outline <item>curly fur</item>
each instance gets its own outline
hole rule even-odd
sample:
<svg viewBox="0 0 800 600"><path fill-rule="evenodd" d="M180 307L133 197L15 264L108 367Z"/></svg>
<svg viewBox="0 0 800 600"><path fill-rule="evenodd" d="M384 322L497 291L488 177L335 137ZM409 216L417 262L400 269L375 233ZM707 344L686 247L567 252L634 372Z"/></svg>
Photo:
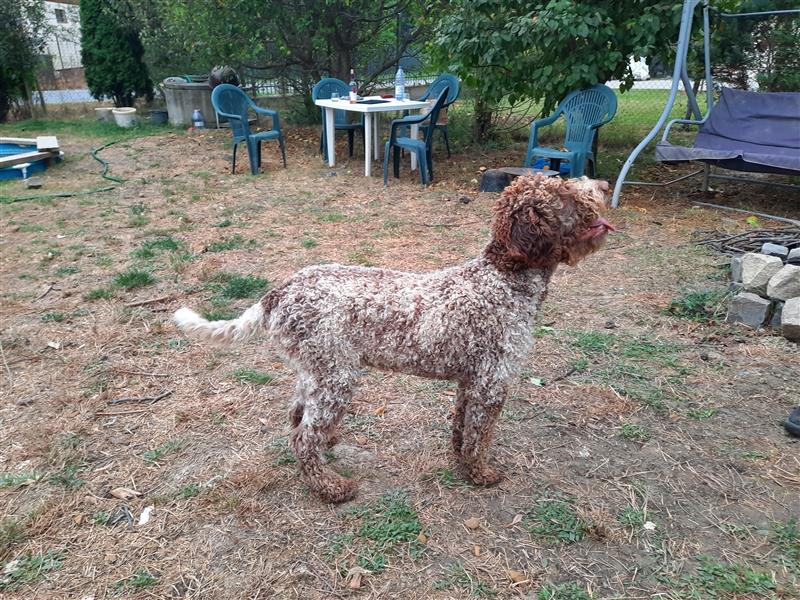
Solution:
<svg viewBox="0 0 800 600"><path fill-rule="evenodd" d="M486 455L494 424L505 402L507 385L532 347L532 325L551 276L559 263L573 264L602 245L607 228L597 220L606 206L607 183L583 179L566 181L538 176L519 178L503 192L496 204L492 238L482 255L458 267L420 274L381 269L335 265L314 266L302 269L236 320L208 322L185 307L177 312L174 320L188 333L210 341L238 341L262 330L298 376L289 416L292 428L291 444L301 470L313 491L327 501L340 502L354 497L358 485L323 466L319 450L330 443L349 402L360 369L365 366L458 382L452 437L453 451L469 477L477 484L494 484L501 475L488 464Z"/></svg>

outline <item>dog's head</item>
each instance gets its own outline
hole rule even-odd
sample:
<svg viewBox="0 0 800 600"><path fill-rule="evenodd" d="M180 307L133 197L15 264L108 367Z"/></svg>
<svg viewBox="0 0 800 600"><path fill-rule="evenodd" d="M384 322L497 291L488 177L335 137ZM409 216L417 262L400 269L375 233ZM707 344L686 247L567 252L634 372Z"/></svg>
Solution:
<svg viewBox="0 0 800 600"><path fill-rule="evenodd" d="M520 176L503 191L494 208L496 217L493 226L493 238L486 252L487 258L501 270L516 271L531 268L551 268L560 263L574 265L585 256L597 250L604 243L607 233L614 228L602 216L608 205L608 182L583 177L567 180L537 174L533 176Z"/></svg>

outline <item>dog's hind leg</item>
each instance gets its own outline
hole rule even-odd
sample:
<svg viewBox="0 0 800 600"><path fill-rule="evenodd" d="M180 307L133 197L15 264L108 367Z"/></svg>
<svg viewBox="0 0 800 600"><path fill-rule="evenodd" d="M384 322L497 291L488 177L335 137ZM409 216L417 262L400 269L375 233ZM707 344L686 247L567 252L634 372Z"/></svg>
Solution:
<svg viewBox="0 0 800 600"><path fill-rule="evenodd" d="M451 439L452 447L457 459L460 460L463 441L463 437L465 410L467 402L466 385L460 382L456 395L453 419L453 426Z"/></svg>
<svg viewBox="0 0 800 600"><path fill-rule="evenodd" d="M488 385L474 385L470 387L464 386L464 411L461 450L460 456L464 469L471 480L477 485L491 485L497 483L502 479L502 475L495 469L489 466L486 456L496 421L502 410L506 394L505 385L500 382L493 382Z"/></svg>
<svg viewBox="0 0 800 600"><path fill-rule="evenodd" d="M342 502L353 498L357 491L357 483L353 480L342 477L324 466L319 451L327 445L334 435L336 426L343 416L352 393L352 383L339 380L335 383L326 380L323 385L315 385L311 382L303 389L307 395L302 416L292 435L291 444L302 473L313 492L328 502Z"/></svg>

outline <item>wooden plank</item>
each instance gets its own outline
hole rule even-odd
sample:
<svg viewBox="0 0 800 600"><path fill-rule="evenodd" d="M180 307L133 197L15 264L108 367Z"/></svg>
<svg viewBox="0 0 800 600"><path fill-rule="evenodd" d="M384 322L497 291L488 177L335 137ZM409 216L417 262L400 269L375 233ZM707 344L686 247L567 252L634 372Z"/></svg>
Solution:
<svg viewBox="0 0 800 600"><path fill-rule="evenodd" d="M23 138L5 137L0 137L0 143L4 143L22 145L36 145L36 139Z"/></svg>
<svg viewBox="0 0 800 600"><path fill-rule="evenodd" d="M36 141L37 150L42 151L57 151L59 148L58 141L56 136L37 136Z"/></svg>
<svg viewBox="0 0 800 600"><path fill-rule="evenodd" d="M23 163L37 161L56 156L58 156L51 152L40 152L37 151L33 152L29 152L7 156L0 159L0 168L3 168Z"/></svg>

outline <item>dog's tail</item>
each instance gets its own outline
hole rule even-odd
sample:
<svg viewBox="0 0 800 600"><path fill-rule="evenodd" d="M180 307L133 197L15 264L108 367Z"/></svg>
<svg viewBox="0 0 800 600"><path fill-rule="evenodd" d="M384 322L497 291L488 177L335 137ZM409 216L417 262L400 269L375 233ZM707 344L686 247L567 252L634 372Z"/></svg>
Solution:
<svg viewBox="0 0 800 600"><path fill-rule="evenodd" d="M195 338L220 343L228 343L244 341L253 336L263 326L266 315L265 306L261 300L235 319L225 320L209 321L191 309L184 307L177 310L173 316L173 320L181 330Z"/></svg>

